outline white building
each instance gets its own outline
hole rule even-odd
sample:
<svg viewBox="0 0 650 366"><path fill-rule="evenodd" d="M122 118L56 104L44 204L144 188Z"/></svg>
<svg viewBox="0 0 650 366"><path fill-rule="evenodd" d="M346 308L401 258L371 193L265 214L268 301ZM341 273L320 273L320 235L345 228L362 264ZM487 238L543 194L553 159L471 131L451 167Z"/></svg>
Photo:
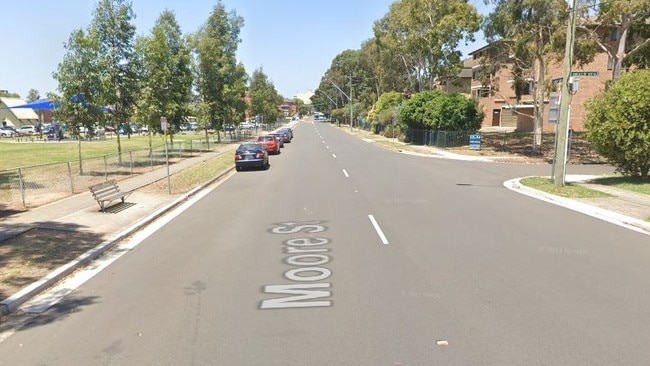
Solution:
<svg viewBox="0 0 650 366"><path fill-rule="evenodd" d="M0 125L5 126L12 126L17 129L24 125L33 125L39 122L38 114L32 109L28 108L8 108L11 107L27 104L25 100L18 98L0 97Z"/></svg>

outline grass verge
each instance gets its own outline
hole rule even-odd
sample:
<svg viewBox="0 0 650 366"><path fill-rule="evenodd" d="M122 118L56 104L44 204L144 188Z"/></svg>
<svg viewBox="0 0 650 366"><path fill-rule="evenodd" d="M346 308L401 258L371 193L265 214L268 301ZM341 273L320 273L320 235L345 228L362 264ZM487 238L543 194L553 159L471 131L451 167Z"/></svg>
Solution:
<svg viewBox="0 0 650 366"><path fill-rule="evenodd" d="M609 197L611 196L606 193L584 187L578 184L572 183L567 183L562 187L555 187L554 182L550 178L534 177L522 178L520 183L526 186L532 188L562 197L571 198L586 198Z"/></svg>
<svg viewBox="0 0 650 366"><path fill-rule="evenodd" d="M639 193L646 194L650 195L650 180L643 180L639 177L613 176L615 177L607 177L595 179L593 182L599 184L610 186L621 189L632 191Z"/></svg>
<svg viewBox="0 0 650 366"><path fill-rule="evenodd" d="M228 152L206 160L202 163L172 175L170 179L172 194L180 194L185 193L205 183L214 177L231 168L234 164L233 155ZM165 179L154 183L147 188L160 192L167 192L167 180Z"/></svg>

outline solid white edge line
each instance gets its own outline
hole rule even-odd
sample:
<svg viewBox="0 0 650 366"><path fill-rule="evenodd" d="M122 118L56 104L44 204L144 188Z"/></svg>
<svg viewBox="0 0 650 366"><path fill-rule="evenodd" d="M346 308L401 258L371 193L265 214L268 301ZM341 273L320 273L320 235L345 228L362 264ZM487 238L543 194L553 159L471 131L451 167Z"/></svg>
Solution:
<svg viewBox="0 0 650 366"><path fill-rule="evenodd" d="M349 176L348 172L344 169L342 169L343 172L346 178L349 178Z"/></svg>
<svg viewBox="0 0 650 366"><path fill-rule="evenodd" d="M333 158L336 158L336 155L334 154L332 154Z"/></svg>
<svg viewBox="0 0 650 366"><path fill-rule="evenodd" d="M386 237L381 229L378 224L376 220L373 215L369 214L368 217L381 240L384 245L388 245L389 243Z"/></svg>

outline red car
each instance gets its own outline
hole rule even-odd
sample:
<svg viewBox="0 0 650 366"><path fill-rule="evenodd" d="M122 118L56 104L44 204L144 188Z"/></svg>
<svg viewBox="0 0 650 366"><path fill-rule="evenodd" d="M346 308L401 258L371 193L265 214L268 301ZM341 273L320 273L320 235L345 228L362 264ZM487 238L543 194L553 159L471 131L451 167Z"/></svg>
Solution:
<svg viewBox="0 0 650 366"><path fill-rule="evenodd" d="M271 154L280 154L280 145L278 140L275 135L261 135L260 137L259 135L257 141L263 145L268 153Z"/></svg>

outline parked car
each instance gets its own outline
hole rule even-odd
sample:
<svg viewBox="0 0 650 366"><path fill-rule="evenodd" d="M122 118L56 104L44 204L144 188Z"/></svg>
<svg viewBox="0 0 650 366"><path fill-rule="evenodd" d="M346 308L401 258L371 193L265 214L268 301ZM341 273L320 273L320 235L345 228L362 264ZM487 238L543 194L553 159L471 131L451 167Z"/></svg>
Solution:
<svg viewBox="0 0 650 366"><path fill-rule="evenodd" d="M0 127L0 136L5 137L12 137L18 134L14 127L8 126L4 126Z"/></svg>
<svg viewBox="0 0 650 366"><path fill-rule="evenodd" d="M288 135L289 139L288 143L289 141L290 143L293 138L293 131L290 127L279 128L278 132L286 132Z"/></svg>
<svg viewBox="0 0 650 366"><path fill-rule="evenodd" d="M245 129L254 129L256 127L255 124L248 122L242 122L239 126L240 128Z"/></svg>
<svg viewBox="0 0 650 366"><path fill-rule="evenodd" d="M234 155L236 171L240 171L245 168L254 168L269 169L269 162L268 153L261 143L253 142L247 142L240 144Z"/></svg>
<svg viewBox="0 0 650 366"><path fill-rule="evenodd" d="M31 135L36 133L36 127L32 125L23 125L17 130L18 134L23 135Z"/></svg>
<svg viewBox="0 0 650 366"><path fill-rule="evenodd" d="M282 148L284 147L284 143L287 139L287 135L284 133L277 132L273 132L269 134L276 136L276 137L278 140L281 149Z"/></svg>
<svg viewBox="0 0 650 366"><path fill-rule="evenodd" d="M280 145L278 140L275 135L269 134L268 135L264 135L258 136L257 141L257 142L261 143L269 154L280 154Z"/></svg>
<svg viewBox="0 0 650 366"><path fill-rule="evenodd" d="M283 138L285 143L290 143L291 141L291 137L287 131L279 130L278 130L273 133L277 134L282 135L282 139Z"/></svg>

